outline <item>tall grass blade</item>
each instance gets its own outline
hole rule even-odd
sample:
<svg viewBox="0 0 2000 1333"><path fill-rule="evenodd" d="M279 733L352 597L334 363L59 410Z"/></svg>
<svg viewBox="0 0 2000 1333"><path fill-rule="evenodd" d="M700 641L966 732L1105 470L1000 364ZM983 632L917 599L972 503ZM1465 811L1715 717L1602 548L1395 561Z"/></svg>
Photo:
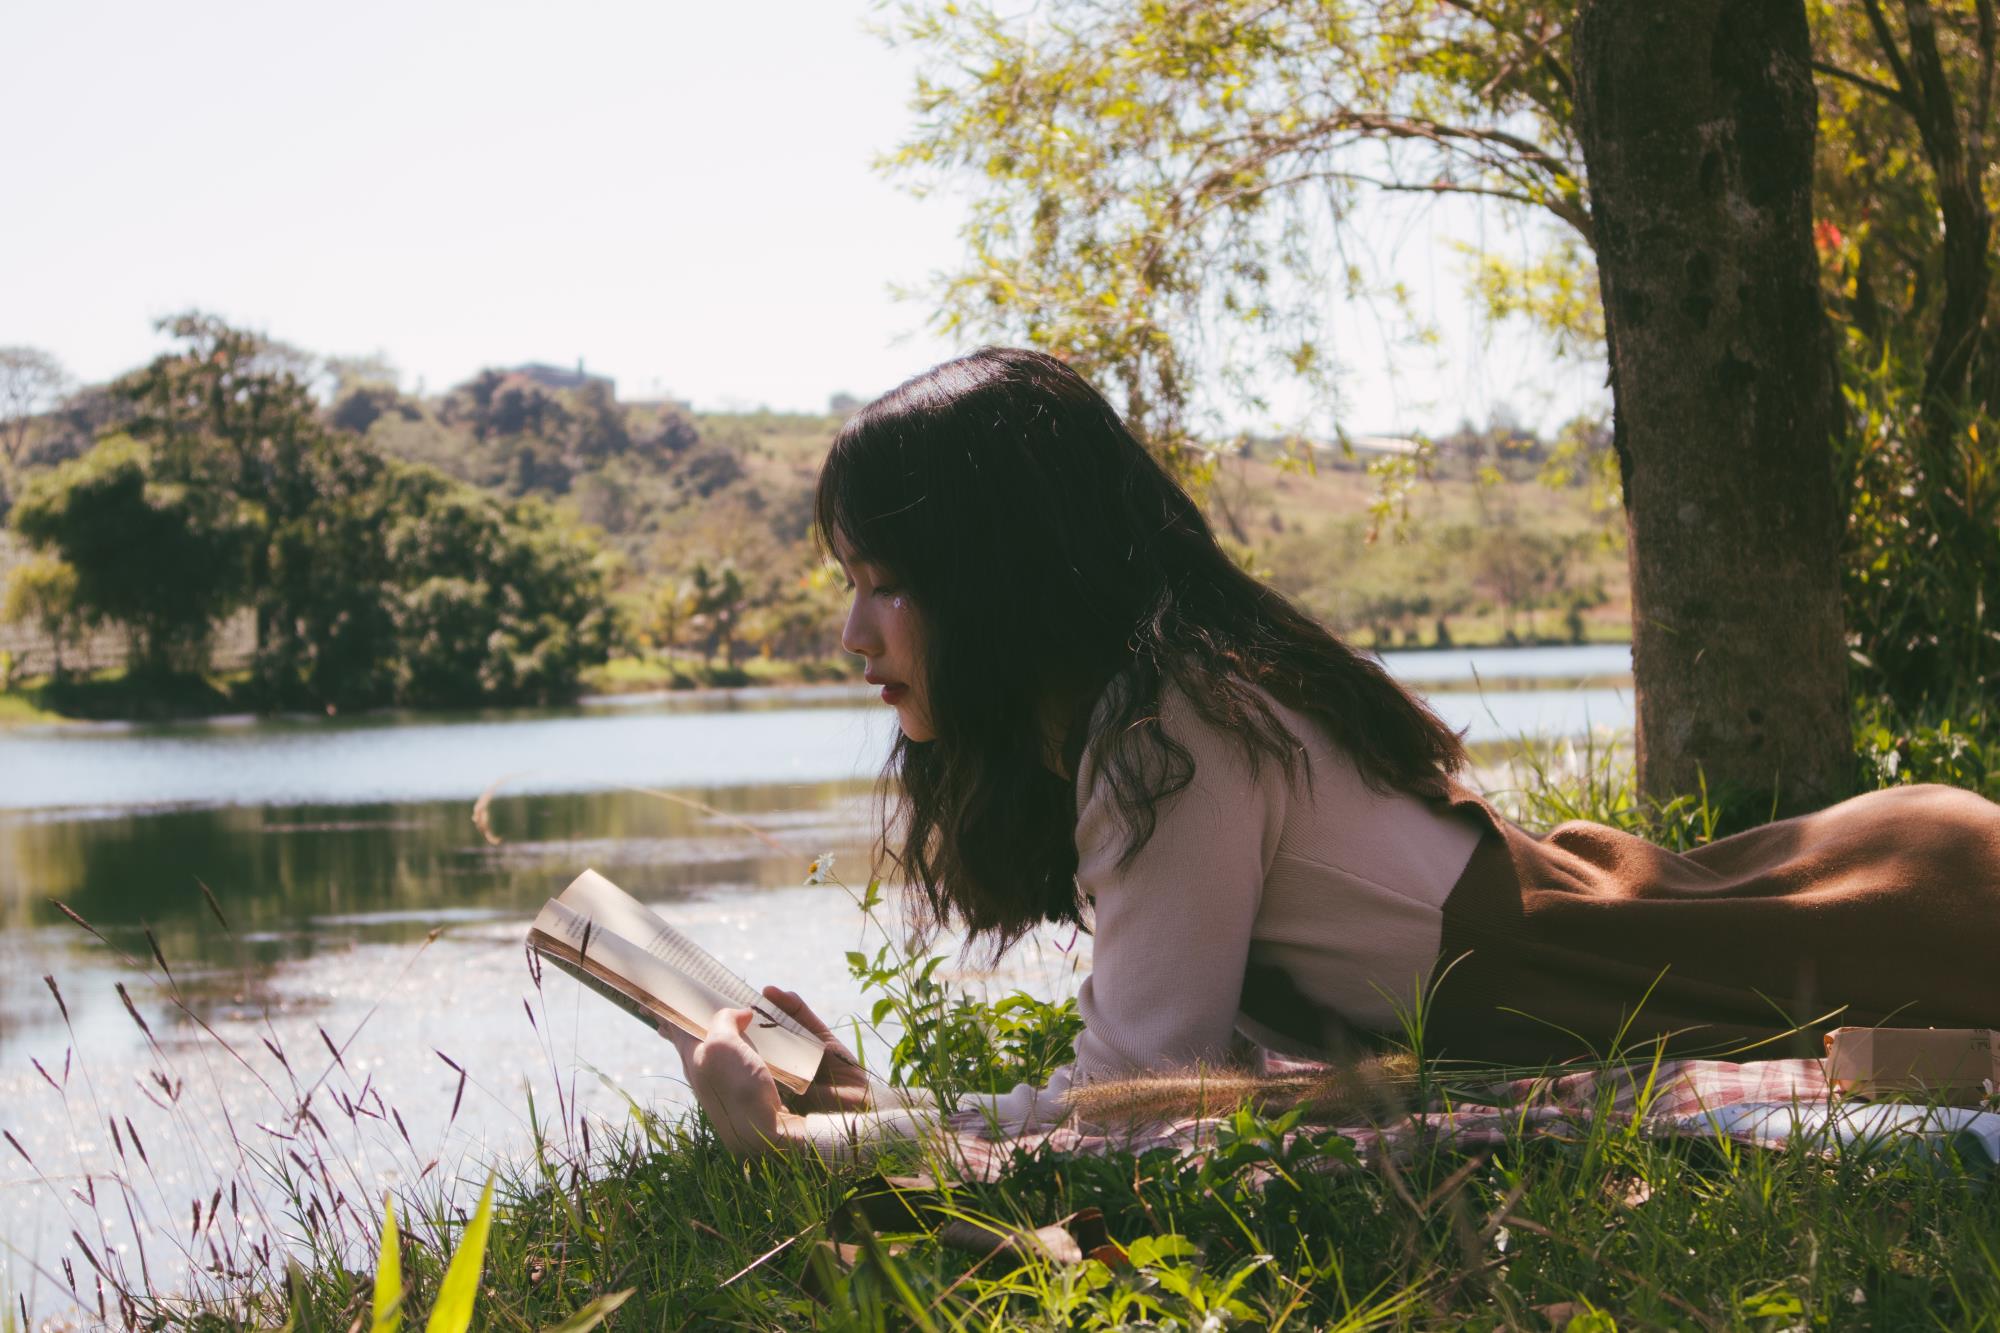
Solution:
<svg viewBox="0 0 2000 1333"><path fill-rule="evenodd" d="M392 1197L385 1197L385 1213L371 1311L371 1333L398 1333L402 1323L402 1309L405 1293L401 1274L400 1249Z"/></svg>
<svg viewBox="0 0 2000 1333"><path fill-rule="evenodd" d="M452 1256L441 1284L438 1297L426 1325L426 1333L465 1333L472 1320L491 1220L493 1188L493 1177L489 1174L476 1211Z"/></svg>
<svg viewBox="0 0 2000 1333"><path fill-rule="evenodd" d="M591 1301L559 1324L545 1327L540 1333L585 1333L605 1320L636 1292L636 1288L628 1288L618 1292L605 1294Z"/></svg>

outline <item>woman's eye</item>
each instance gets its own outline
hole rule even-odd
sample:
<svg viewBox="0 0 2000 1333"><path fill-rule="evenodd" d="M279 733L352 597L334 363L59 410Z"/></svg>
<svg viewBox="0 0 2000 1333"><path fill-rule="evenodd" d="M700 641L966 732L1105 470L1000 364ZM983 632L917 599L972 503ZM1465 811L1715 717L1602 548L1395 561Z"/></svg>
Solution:
<svg viewBox="0 0 2000 1333"><path fill-rule="evenodd" d="M901 595L901 589L899 585L887 584L878 584L872 589L876 595L886 597L894 597Z"/></svg>

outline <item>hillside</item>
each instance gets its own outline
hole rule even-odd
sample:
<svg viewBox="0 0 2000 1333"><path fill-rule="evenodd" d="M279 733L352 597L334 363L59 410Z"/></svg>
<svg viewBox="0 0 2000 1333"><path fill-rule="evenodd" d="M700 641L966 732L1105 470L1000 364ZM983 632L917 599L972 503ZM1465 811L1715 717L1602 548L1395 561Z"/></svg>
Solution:
<svg viewBox="0 0 2000 1333"><path fill-rule="evenodd" d="M1607 441L1586 435L1565 456L1530 435L1466 431L1437 443L1427 467L1393 455L1355 456L1321 450L1314 466L1272 443L1251 443L1217 458L1202 493L1217 529L1259 572L1341 630L1377 645L1518 638L1624 638L1630 622L1620 516L1601 484ZM597 527L624 559L620 589L657 642L707 651L715 624L698 585L732 570L744 586L735 637L783 656L833 654L835 599L811 581L810 494L815 472L840 418L776 413L693 414L671 405L628 404L618 452L563 451L560 426L541 436L479 437L473 419L449 397L376 422L368 439L389 453L428 462L511 494L542 494L579 522Z"/></svg>
<svg viewBox="0 0 2000 1333"><path fill-rule="evenodd" d="M612 580L629 652L735 665L752 656L807 661L839 657L840 579L819 565L809 535L813 477L841 419L834 414L698 413L673 402L619 403L609 381L537 367L488 371L433 398L412 398L384 378L338 380L324 401L327 421L385 455L433 467L503 498L546 500L568 524L590 530L614 558ZM1539 638L1622 638L1630 625L1620 520L1601 483L1606 442L1586 433L1562 450L1518 433L1465 431L1435 444L1424 463L1393 451L1354 456L1250 442L1216 456L1199 483L1217 530L1246 563L1343 632L1374 646ZM21 484L122 423L118 394L101 387L84 390L34 424ZM5 640L21 669L44 668L49 648L28 625L12 625ZM85 657L95 665L117 658L118 636L95 635Z"/></svg>

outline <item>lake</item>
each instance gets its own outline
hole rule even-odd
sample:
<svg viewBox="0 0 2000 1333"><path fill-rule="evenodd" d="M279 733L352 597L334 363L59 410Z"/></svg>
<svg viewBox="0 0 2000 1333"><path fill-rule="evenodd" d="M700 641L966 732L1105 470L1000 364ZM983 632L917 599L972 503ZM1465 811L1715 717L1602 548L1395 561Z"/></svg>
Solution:
<svg viewBox="0 0 2000 1333"><path fill-rule="evenodd" d="M528 1142L528 1107L573 1129L579 1114L622 1123L627 1102L679 1103L678 1061L659 1038L553 972L534 985L521 953L527 918L582 867L593 866L664 912L741 974L798 988L831 1017L864 1007L842 953L881 940L843 888L802 884L808 861L829 849L851 884L863 881L877 814L872 787L894 723L866 689L833 688L608 698L554 710L25 728L0 733L0 1125L20 1146L0 1145L0 1298L45 1313L71 1304L62 1259L89 1275L71 1231L157 1287L184 1285L221 1233L238 1249L290 1234L263 1163L286 1161L297 1127L283 1119L306 1087L342 1146L332 1183L371 1213L386 1185L449 1182ZM1386 655L1386 662L1477 744L1630 727L1629 650L1595 646ZM1088 956L1066 939L1038 939L1009 957L991 984L1057 994L1075 987ZM220 1228L189 1240L189 1203L235 1182L239 1195ZM492 840L470 818L484 792Z"/></svg>

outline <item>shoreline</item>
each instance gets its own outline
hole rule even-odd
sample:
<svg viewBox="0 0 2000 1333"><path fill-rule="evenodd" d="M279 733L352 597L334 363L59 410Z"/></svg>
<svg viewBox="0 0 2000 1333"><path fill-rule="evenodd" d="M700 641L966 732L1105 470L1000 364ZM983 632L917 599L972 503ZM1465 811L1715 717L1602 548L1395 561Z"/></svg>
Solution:
<svg viewBox="0 0 2000 1333"><path fill-rule="evenodd" d="M286 709L259 711L234 696L243 683L242 672L179 680L174 694L133 694L122 669L100 672L88 681L67 681L63 689L82 705L69 712L48 705L49 680L41 678L0 690L0 736L19 731L86 730L191 722L249 726L261 723L306 723L325 720L444 718L554 709L604 709L681 700L739 699L753 701L794 694L813 700L863 699L873 692L846 663L830 659L798 661L757 658L735 668L627 657L585 671L576 694L560 700L437 707L391 705L347 712ZM1629 644L1627 639L1593 639L1579 645L1564 638L1503 643L1433 643L1365 649L1383 659L1433 657L1452 653L1541 651ZM1426 692L1444 688L1511 688L1521 678L1496 674L1461 678L1420 677L1409 684ZM1592 673L1574 678L1532 677L1545 683L1586 684L1599 679Z"/></svg>
<svg viewBox="0 0 2000 1333"><path fill-rule="evenodd" d="M582 673L575 696L557 701L452 707L385 707L325 715L342 719L383 719L387 717L450 717L542 709L586 709L647 701L717 697L761 697L775 691L860 691L860 670L837 658L749 658L738 667L713 667L689 660L620 656ZM169 694L133 692L121 668L63 684L67 707L49 707L50 680L43 677L0 690L0 735L23 729L90 729L162 723L305 723L321 716L305 709L257 710L237 696L245 682L241 672L180 680ZM1385 658L1466 652L1501 652L1630 644L1629 638L1523 638L1517 642L1419 642L1410 646L1370 644L1363 649ZM1482 678L1485 687L1510 683L1515 677ZM1439 685L1427 678L1411 685Z"/></svg>

